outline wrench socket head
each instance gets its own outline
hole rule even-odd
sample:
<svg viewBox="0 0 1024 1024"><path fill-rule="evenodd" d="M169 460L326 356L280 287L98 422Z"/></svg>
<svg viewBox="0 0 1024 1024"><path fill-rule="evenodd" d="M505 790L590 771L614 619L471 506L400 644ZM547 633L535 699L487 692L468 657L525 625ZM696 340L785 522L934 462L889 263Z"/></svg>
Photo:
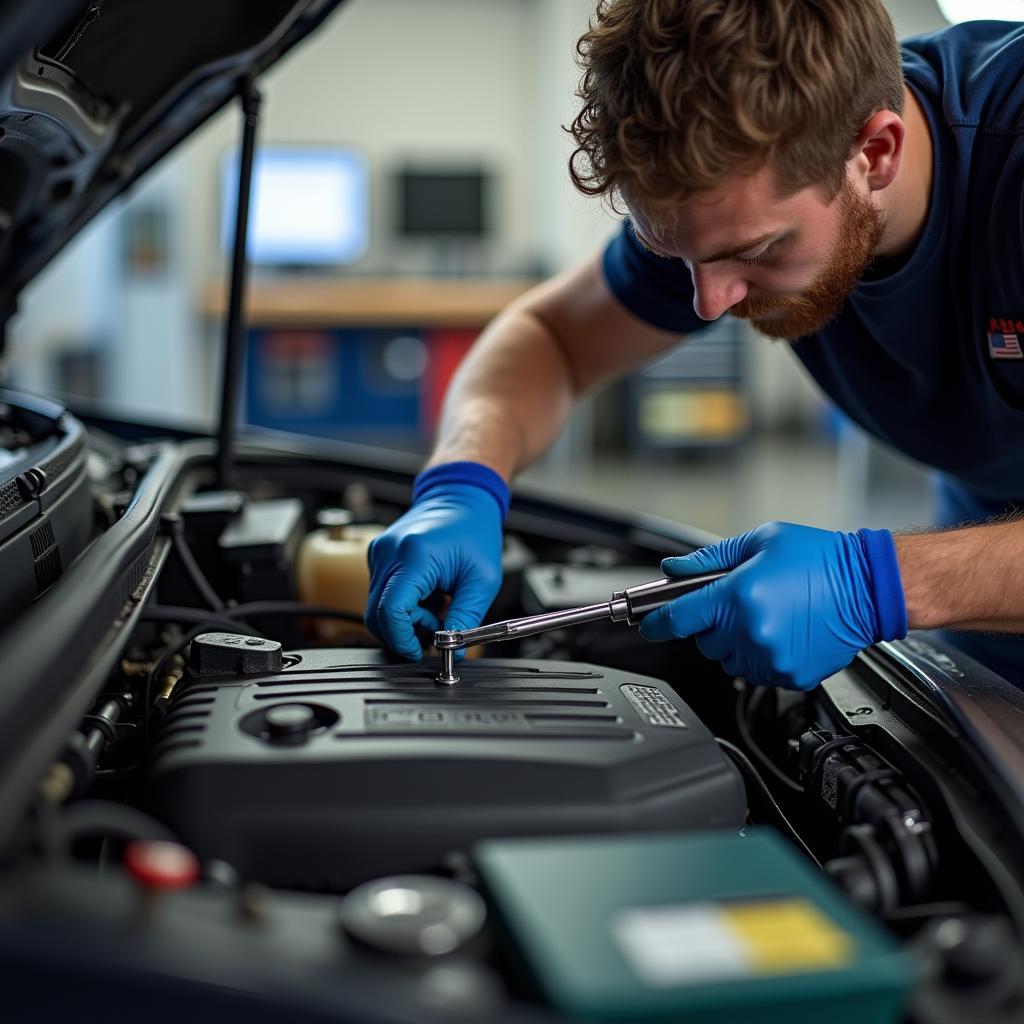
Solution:
<svg viewBox="0 0 1024 1024"><path fill-rule="evenodd" d="M441 664L441 668L434 681L439 685L444 686L452 686L459 682L459 677L455 674L454 665L454 649L448 648L440 648Z"/></svg>

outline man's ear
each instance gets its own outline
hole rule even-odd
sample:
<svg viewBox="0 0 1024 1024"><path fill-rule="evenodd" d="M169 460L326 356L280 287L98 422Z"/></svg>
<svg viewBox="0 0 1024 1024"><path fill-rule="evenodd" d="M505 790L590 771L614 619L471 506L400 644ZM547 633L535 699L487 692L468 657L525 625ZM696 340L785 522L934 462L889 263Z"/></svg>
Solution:
<svg viewBox="0 0 1024 1024"><path fill-rule="evenodd" d="M854 175L862 175L868 186L873 191L884 189L893 182L899 170L903 156L906 131L905 125L901 117L893 111L885 110L876 113L865 123L854 145L851 160Z"/></svg>

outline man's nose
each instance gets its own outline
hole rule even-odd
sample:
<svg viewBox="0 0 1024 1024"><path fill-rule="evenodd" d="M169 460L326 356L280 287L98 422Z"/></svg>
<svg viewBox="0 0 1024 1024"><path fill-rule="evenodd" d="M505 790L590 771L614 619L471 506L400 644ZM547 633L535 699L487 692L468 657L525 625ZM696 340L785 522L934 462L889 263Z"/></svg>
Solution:
<svg viewBox="0 0 1024 1024"><path fill-rule="evenodd" d="M705 320L714 320L720 317L730 308L744 299L749 292L749 285L743 277L731 271L724 263L720 266L709 267L691 264L691 272L694 288L693 307L698 316Z"/></svg>

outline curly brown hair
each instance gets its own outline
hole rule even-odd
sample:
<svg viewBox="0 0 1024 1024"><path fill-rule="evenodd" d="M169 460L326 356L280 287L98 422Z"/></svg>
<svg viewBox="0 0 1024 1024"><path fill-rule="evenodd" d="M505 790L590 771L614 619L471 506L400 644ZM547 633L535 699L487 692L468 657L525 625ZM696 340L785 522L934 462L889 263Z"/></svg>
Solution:
<svg viewBox="0 0 1024 1024"><path fill-rule="evenodd" d="M584 194L617 197L642 210L657 211L719 185L736 172L754 173L771 160L787 193L815 184L830 200L839 192L855 138L873 113L885 109L903 113L904 87L900 53L890 18L881 0L600 0L595 16L576 48L582 75L577 94L583 106L568 129L577 145L568 165L575 186Z"/></svg>

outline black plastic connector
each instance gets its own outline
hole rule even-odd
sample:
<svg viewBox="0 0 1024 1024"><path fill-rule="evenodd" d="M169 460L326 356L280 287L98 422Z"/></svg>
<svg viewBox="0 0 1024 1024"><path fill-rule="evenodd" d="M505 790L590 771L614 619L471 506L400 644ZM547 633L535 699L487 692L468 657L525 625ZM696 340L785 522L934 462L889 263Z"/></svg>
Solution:
<svg viewBox="0 0 1024 1024"><path fill-rule="evenodd" d="M899 772L857 739L812 729L801 736L799 743L800 778L808 792L815 794L834 823L839 857L826 863L826 869L858 903L876 912L926 900L933 892L938 861L929 810Z"/></svg>

